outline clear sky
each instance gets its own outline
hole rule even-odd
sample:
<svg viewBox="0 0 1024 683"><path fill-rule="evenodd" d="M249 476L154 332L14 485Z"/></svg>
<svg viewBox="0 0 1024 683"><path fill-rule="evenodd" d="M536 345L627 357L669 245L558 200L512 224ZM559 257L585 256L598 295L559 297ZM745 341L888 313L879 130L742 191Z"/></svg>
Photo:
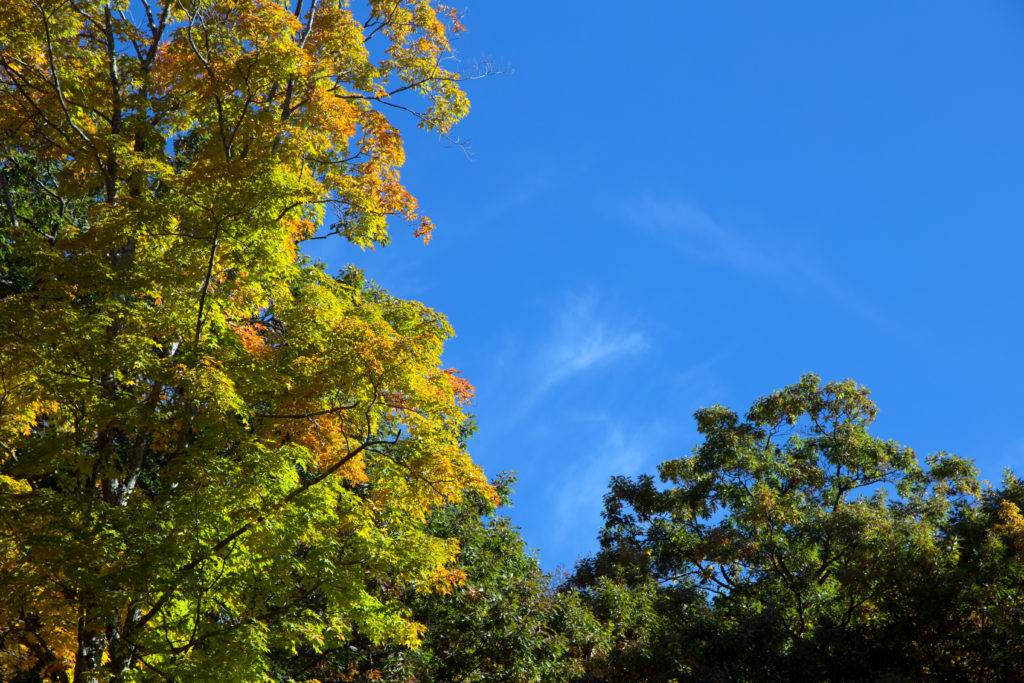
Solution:
<svg viewBox="0 0 1024 683"><path fill-rule="evenodd" d="M662 460L688 454L697 440L691 413L716 402L744 411L751 401L812 371L829 380L851 377L870 388L881 412L874 432L926 453L943 450L972 458L994 484L1005 466L1024 472L1024 372L1022 302L1024 287L1024 5L1014 1L876 0L852 2L691 0L474 2L465 7L468 32L456 43L465 66L488 56L512 72L468 84L473 110L456 134L471 141L471 158L408 125L406 182L438 227L428 247L397 225L392 246L366 254L340 241L314 242L307 251L336 269L351 261L399 297L421 300L449 316L458 334L444 357L474 383L479 430L471 452L488 473L519 472L512 516L549 570L594 550L608 477L652 472Z"/></svg>

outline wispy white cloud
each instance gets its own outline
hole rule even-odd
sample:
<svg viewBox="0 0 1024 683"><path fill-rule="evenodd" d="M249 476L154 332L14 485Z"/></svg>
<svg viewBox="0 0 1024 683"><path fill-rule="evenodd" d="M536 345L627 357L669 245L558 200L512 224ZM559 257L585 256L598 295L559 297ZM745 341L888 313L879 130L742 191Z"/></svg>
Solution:
<svg viewBox="0 0 1024 683"><path fill-rule="evenodd" d="M741 272L803 287L821 293L863 318L875 322L894 324L883 318L878 311L832 273L819 255L808 252L806 244L802 250L787 242L784 248L753 239L720 223L700 209L688 203L672 199L658 199L648 196L625 207L625 217L635 226L690 257L734 269Z"/></svg>
<svg viewBox="0 0 1024 683"><path fill-rule="evenodd" d="M635 225L693 257L710 262L725 265L748 272L769 275L779 275L786 269L778 254L772 254L762 246L734 231L725 228L700 209L690 204L674 200L660 200L647 196L640 201L629 205L626 210L627 218Z"/></svg>
<svg viewBox="0 0 1024 683"><path fill-rule="evenodd" d="M596 157L578 158L574 164L567 165L549 163L534 168L530 173L522 175L516 183L490 191L482 195L482 203L470 206L462 221L467 229L478 230L502 221L519 210L534 203L541 197L558 192L561 187L577 178L593 165Z"/></svg>
<svg viewBox="0 0 1024 683"><path fill-rule="evenodd" d="M539 372L533 398L537 398L558 385L599 366L606 365L622 357L641 353L650 346L643 331L631 329L627 322L600 315L597 306L597 298L592 295L567 297L558 317L554 332L538 354Z"/></svg>
<svg viewBox="0 0 1024 683"><path fill-rule="evenodd" d="M500 370L500 377L494 381L503 385L501 393L512 401L491 428L506 431L520 428L527 417L555 390L571 386L573 382L600 372L629 357L645 353L651 345L647 334L631 319L601 306L599 297L593 292L582 295L566 293L554 313L553 319L546 329L542 324L534 340L517 340L506 345L505 350L496 354L496 371Z"/></svg>
<svg viewBox="0 0 1024 683"><path fill-rule="evenodd" d="M549 494L554 503L553 525L550 529L551 541L557 544L565 544L570 536L584 530L587 537L579 543L569 543L582 550L590 545L595 529L600 528L600 514L603 508L603 500L612 476L633 476L652 469L658 458L658 450L651 435L659 430L650 427L644 432L633 433L619 425L605 421L607 430L603 440L593 446L584 459L578 460L564 469L564 476L552 485Z"/></svg>

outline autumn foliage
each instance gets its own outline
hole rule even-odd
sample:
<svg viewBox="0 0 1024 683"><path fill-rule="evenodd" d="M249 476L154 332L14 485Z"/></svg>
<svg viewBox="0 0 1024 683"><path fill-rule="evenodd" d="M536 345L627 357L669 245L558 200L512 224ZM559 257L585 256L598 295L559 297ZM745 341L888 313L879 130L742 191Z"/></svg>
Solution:
<svg viewBox="0 0 1024 683"><path fill-rule="evenodd" d="M450 567L458 543L431 535L422 524L430 511L471 489L486 498L494 494L463 448L469 385L439 362L450 328L442 316L421 304L394 298L353 271L335 279L300 254L302 241L335 235L363 248L387 243L389 217L406 222L425 240L432 227L400 180L404 151L392 112L443 134L469 110L457 75L444 67L459 18L431 0L372 0L352 8L345 0L213 0L102 2L87 0L13 0L0 10L0 145L3 159L0 336L0 678L25 674L53 680L208 680L211 670L224 680L255 681L267 678L271 651L336 647L356 632L376 642L416 643L423 629L393 596L398 589L448 590L461 574Z"/></svg>
<svg viewBox="0 0 1024 683"><path fill-rule="evenodd" d="M449 41L463 29L456 11L430 0L10 0L0 7L0 679L17 683L339 681L443 681L1024 680L1024 482L1008 471L1000 489L983 487L971 462L942 452L926 457L871 432L876 409L866 389L850 380L823 384L814 374L758 400L744 415L718 405L695 413L702 444L660 465L659 476L615 477L607 494L599 549L556 586L496 506L509 500L511 475L488 482L467 454L473 386L440 358L452 330L444 317L421 303L396 298L351 267L334 276L302 254L305 241L330 238L361 250L387 244L397 223L427 242L433 227L399 176L405 159L400 120L444 136L469 110Z"/></svg>

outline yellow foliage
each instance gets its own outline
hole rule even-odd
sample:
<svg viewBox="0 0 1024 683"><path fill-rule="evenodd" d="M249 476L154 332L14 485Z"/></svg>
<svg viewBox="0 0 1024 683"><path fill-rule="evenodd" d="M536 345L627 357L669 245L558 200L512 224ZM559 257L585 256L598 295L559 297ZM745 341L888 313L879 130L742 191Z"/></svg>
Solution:
<svg viewBox="0 0 1024 683"><path fill-rule="evenodd" d="M992 528L995 533L1005 537L1007 541L1015 550L1018 560L1024 561L1024 516L1018 506L1011 501L1003 500L998 511L999 524Z"/></svg>
<svg viewBox="0 0 1024 683"><path fill-rule="evenodd" d="M425 242L434 229L400 179L405 152L394 103L412 111L412 121L443 134L469 110L458 76L444 68L450 34L462 30L455 12L430 0L369 0L358 18L345 0L291 4L275 0L190 0L115 7L58 0L14 0L0 11L0 141L15 211L34 218L3 226L29 285L0 300L0 434L0 629L15 644L0 655L0 675L41 662L49 675L72 666L80 635L98 644L87 668L141 667L139 655L174 679L215 664L231 680L254 680L270 648L269 617L252 605L286 603L297 632L319 633L330 623L336 640L356 627L412 644L421 633L400 608L374 596L385 579L450 591L464 577L449 567L458 549L422 532L422 521L431 510L471 489L496 497L459 441L473 387L439 360L450 329L445 319L421 304L396 299L364 282L333 279L301 255L302 242L332 232L363 248L388 243L390 218L406 221ZM224 637L237 656L210 664L216 653L200 645L230 618L247 625ZM330 596L321 614L309 615L299 607L314 584Z"/></svg>

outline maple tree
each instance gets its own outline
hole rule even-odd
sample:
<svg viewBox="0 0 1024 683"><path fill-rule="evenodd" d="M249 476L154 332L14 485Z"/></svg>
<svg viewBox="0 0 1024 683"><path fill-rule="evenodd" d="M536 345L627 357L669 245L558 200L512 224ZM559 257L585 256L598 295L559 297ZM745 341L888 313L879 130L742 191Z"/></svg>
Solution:
<svg viewBox="0 0 1024 683"><path fill-rule="evenodd" d="M85 0L12 0L0 13L0 225L0 617L0 675L59 681L267 680L270 651L335 648L356 630L374 642L417 643L422 631L395 590L448 591L462 579L452 565L459 543L430 533L423 523L432 510L472 491L488 500L495 494L466 452L463 437L471 386L439 361L450 328L444 317L419 303L394 298L352 270L333 278L298 250L304 240L336 235L362 248L388 243L388 217L403 219L425 240L432 227L401 182L402 138L387 112L411 113L423 128L444 133L469 110L458 74L444 68L459 17L433 0L370 0L353 9L345 0L142 0L138 3Z"/></svg>

